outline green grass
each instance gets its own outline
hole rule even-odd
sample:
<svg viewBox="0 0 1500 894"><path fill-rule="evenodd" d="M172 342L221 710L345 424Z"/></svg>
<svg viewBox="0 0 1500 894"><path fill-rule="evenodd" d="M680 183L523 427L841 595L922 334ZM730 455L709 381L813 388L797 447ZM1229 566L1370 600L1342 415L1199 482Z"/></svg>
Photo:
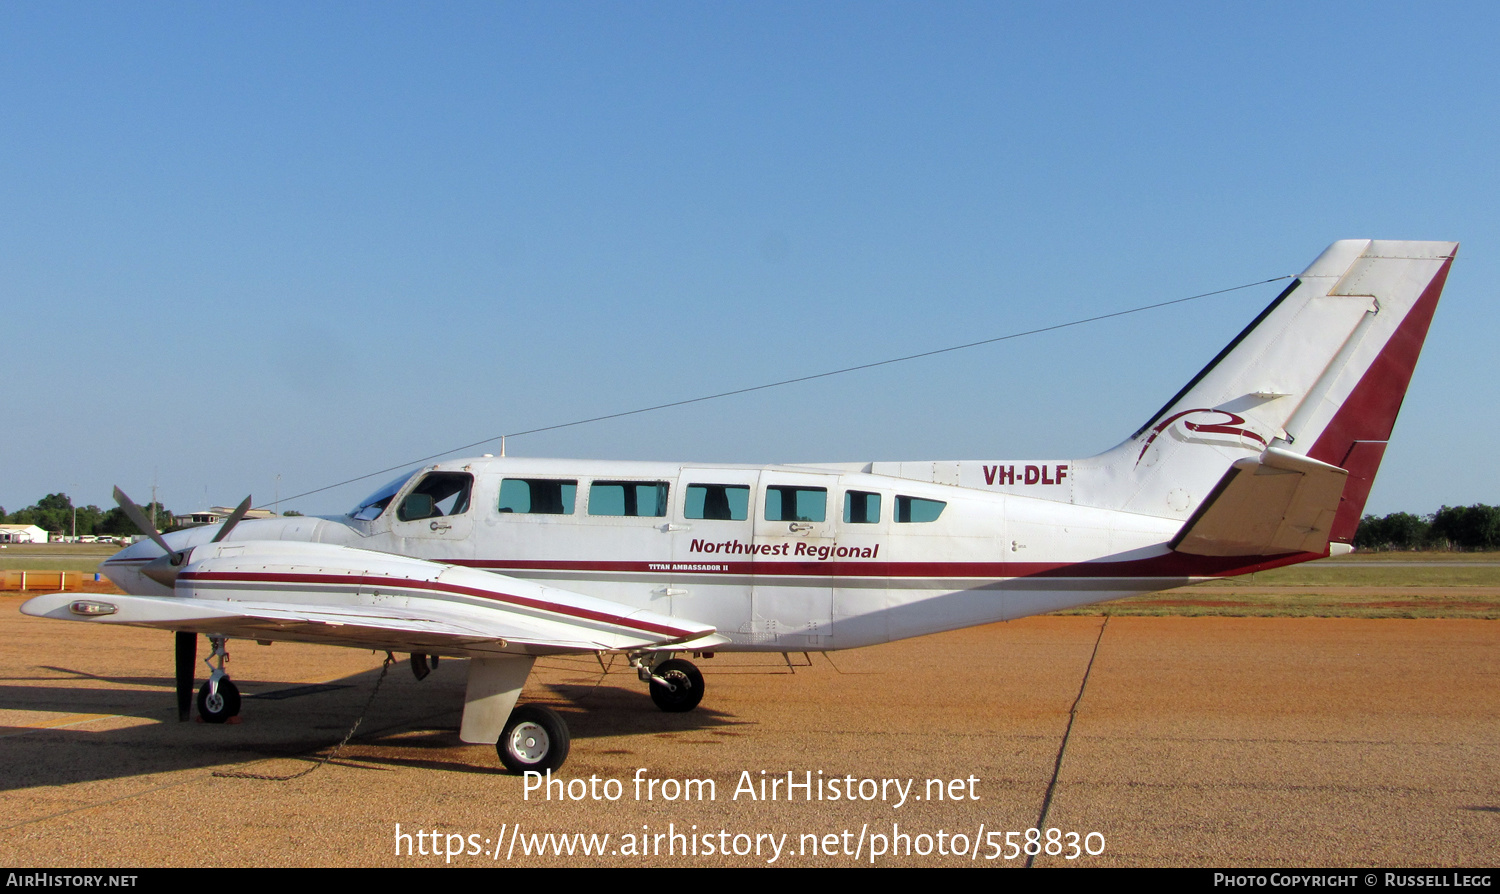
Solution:
<svg viewBox="0 0 1500 894"><path fill-rule="evenodd" d="M61 559L19 559L0 561L0 570L35 571L76 571L91 575L96 573L101 560L81 558L65 558Z"/></svg>
<svg viewBox="0 0 1500 894"><path fill-rule="evenodd" d="M75 571L91 574L96 572L98 564L123 548L118 545L106 544L7 544L5 549L0 549L0 570L49 571Z"/></svg>
<svg viewBox="0 0 1500 894"><path fill-rule="evenodd" d="M1480 562L1500 564L1500 551L1476 552L1450 551L1361 551L1347 555L1323 560L1320 563L1340 564L1345 563L1395 562Z"/></svg>
<svg viewBox="0 0 1500 894"><path fill-rule="evenodd" d="M1500 553L1418 553L1382 552L1354 554L1240 577L1210 581L1192 586L1065 611L1060 614L1167 616L1320 617L1363 618L1465 618L1500 619Z"/></svg>
<svg viewBox="0 0 1500 894"><path fill-rule="evenodd" d="M31 544L21 543L19 544L4 544L5 549L0 551L0 555L13 554L84 555L107 557L122 549L123 545L100 543L81 543L75 544L63 543Z"/></svg>
<svg viewBox="0 0 1500 894"><path fill-rule="evenodd" d="M1219 588L1282 586L1317 587L1500 587L1500 562L1474 566L1449 567L1449 563L1439 565L1414 567L1377 562L1324 561L1208 582L1197 586L1204 589Z"/></svg>

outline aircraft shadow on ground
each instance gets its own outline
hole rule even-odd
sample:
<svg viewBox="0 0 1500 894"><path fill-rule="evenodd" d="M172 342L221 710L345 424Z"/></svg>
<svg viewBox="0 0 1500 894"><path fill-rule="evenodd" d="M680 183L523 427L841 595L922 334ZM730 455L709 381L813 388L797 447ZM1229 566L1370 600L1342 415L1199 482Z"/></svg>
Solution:
<svg viewBox="0 0 1500 894"><path fill-rule="evenodd" d="M63 667L37 667L74 678L31 676L0 680L0 710L58 715L54 727L0 726L0 759L10 771L0 776L0 792L209 768L280 775L295 772L332 751L363 712L380 672L377 668L323 684L264 680L238 680L244 694L243 723L219 725L178 721L171 677L103 676ZM341 766L371 769L406 767L468 773L503 773L493 746L464 744L457 735L464 688L462 663L418 683L402 668L392 667L349 747L334 760ZM743 723L729 714L702 707L684 714L659 712L633 677L609 675L597 683L538 685L534 679L522 701L547 704L564 716L575 744L624 736L603 754L631 754L630 737L715 731L719 734ZM108 729L111 716L152 722ZM69 721L70 715L105 715L102 719ZM241 766L271 761L275 767Z"/></svg>

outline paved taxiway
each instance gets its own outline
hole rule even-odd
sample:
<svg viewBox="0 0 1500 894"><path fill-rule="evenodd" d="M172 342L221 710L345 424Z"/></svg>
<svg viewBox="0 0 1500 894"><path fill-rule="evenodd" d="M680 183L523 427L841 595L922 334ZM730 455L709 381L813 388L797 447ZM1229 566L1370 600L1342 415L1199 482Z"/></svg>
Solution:
<svg viewBox="0 0 1500 894"><path fill-rule="evenodd" d="M553 704L570 722L574 745L565 778L620 780L620 800L524 799L523 780L498 774L493 750L457 742L463 662L447 662L427 681L416 683L403 663L391 670L358 736L339 760L290 783L216 776L216 771L295 773L303 753L340 740L365 703L381 660L367 651L232 643L230 671L248 697L240 725L177 724L171 691L171 636L20 616L16 596L0 597L0 863L12 866L441 865L445 857L397 856L396 824L405 832L437 832L440 849L481 847L464 865L764 865L773 839L759 840L761 856L706 855L711 845L747 849L756 835L782 837L781 865L868 865L876 834L887 846L952 849L955 832L967 841L1038 825L1104 836L1104 854L1076 861L1085 865L1495 865L1500 862L1500 624L1492 621L1044 617L826 656L788 669L781 656L721 656L701 663L709 682L704 707L686 716L659 714L620 662L607 674L592 657L541 662L526 697ZM912 796L927 793L926 780L960 781L962 800L753 800L733 797L741 775L913 780ZM522 857L527 836L544 833L610 833L606 857ZM633 777L714 780L716 800L635 798ZM877 865L967 865L967 857L883 855ZM807 835L861 855L809 856ZM620 850L677 848L678 856L623 855Z"/></svg>

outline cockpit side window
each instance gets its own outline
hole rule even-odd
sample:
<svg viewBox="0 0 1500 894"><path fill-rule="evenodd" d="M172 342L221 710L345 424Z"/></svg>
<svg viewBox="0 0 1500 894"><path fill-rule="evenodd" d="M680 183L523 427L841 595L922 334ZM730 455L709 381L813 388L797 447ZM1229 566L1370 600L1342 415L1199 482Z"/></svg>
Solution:
<svg viewBox="0 0 1500 894"><path fill-rule="evenodd" d="M460 515L468 511L473 481L472 475L460 472L433 472L424 477L412 491L402 500L397 516L400 521L412 521L431 518Z"/></svg>
<svg viewBox="0 0 1500 894"><path fill-rule="evenodd" d="M402 474L379 489L363 500L347 514L351 518L358 520L372 520L380 516L394 497L417 472L408 472Z"/></svg>

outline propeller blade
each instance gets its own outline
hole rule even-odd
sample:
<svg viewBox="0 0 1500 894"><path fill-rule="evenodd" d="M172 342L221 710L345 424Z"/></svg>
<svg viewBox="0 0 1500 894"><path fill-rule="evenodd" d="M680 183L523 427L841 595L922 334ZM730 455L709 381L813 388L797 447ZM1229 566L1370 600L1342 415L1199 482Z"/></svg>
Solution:
<svg viewBox="0 0 1500 894"><path fill-rule="evenodd" d="M146 515L118 486L114 488L114 497L116 501L141 531L147 535L164 551L165 555L149 562L140 570L142 574L168 587L174 587L178 571L187 560L189 551L176 551L171 548Z"/></svg>
<svg viewBox="0 0 1500 894"><path fill-rule="evenodd" d="M180 631L175 634L176 654L175 678L177 699L180 722L190 720L196 662L197 642L197 633Z"/></svg>
<svg viewBox="0 0 1500 894"><path fill-rule="evenodd" d="M249 495L241 502L210 542L218 542L226 538L229 533L243 518L250 508L252 499Z"/></svg>
<svg viewBox="0 0 1500 894"><path fill-rule="evenodd" d="M140 531L148 536L170 556L175 551L168 545L160 533L146 515L117 485L113 492L114 499Z"/></svg>

